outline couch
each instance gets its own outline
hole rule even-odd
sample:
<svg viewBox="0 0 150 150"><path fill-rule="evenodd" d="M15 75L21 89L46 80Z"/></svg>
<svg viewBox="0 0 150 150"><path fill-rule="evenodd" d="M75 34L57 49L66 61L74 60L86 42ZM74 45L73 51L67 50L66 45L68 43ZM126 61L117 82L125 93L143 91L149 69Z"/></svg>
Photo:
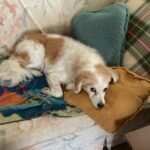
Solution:
<svg viewBox="0 0 150 150"><path fill-rule="evenodd" d="M88 150L97 150L102 149L105 136L107 138L109 147L119 144L125 141L124 136L125 133L143 126L150 124L150 104L147 100L142 109L136 116L135 118L128 121L119 131L114 134L108 133L101 128L91 119L85 114L76 117L64 118L55 117L51 115L48 115L30 120L0 125L0 149L4 150L31 149L35 149L68 150L77 149ZM0 19L0 47L10 49L15 42L24 31L39 30L43 32L48 32L69 35L71 34L71 24L72 20L80 11L100 9L112 3L116 2L116 0L64 0L66 1L58 0L31 0L0 0L0 6L1 10ZM150 47L149 43L150 39L149 36L150 32L149 23L149 13L150 3L145 0L121 0L129 6L131 15L125 48L126 49L123 62L123 66L126 67L144 77L150 79Z"/></svg>

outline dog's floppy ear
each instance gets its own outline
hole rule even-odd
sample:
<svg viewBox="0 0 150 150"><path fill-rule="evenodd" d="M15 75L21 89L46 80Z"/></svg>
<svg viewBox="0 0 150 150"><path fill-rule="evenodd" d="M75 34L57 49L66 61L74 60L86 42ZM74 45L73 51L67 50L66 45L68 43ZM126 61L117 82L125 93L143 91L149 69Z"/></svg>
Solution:
<svg viewBox="0 0 150 150"><path fill-rule="evenodd" d="M97 65L96 68L98 73L101 75L103 74L103 76L108 76L108 75L112 77L112 79L111 83L113 83L117 82L117 81L119 77L118 73L113 69L109 67L100 65Z"/></svg>
<svg viewBox="0 0 150 150"><path fill-rule="evenodd" d="M79 93L81 91L82 87L86 85L94 82L95 80L94 81L94 76L91 72L87 71L85 71L81 73L75 78L74 88L74 92L77 93Z"/></svg>
<svg viewBox="0 0 150 150"><path fill-rule="evenodd" d="M82 75L78 75L75 79L74 88L74 93L78 94L81 90L82 88L83 83L83 79Z"/></svg>

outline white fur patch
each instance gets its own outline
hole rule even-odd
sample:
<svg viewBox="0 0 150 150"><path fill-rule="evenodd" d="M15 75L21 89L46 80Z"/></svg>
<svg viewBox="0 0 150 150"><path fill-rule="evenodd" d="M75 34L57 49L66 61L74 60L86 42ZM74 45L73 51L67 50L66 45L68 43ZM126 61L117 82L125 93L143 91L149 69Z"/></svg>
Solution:
<svg viewBox="0 0 150 150"><path fill-rule="evenodd" d="M32 76L30 72L20 66L17 60L13 59L7 59L9 60L4 60L0 65L0 85L5 86L13 86L18 84L19 82L24 81L28 78L31 78ZM8 83L5 82L7 82L10 81L8 85Z"/></svg>
<svg viewBox="0 0 150 150"><path fill-rule="evenodd" d="M56 34L46 34L46 37L49 38L62 38L63 36Z"/></svg>
<svg viewBox="0 0 150 150"><path fill-rule="evenodd" d="M45 53L45 49L43 45L32 40L28 40L26 39L24 40L18 44L16 48L16 52L27 52L30 58L31 63L26 67L30 68L39 69L43 69L44 65Z"/></svg>
<svg viewBox="0 0 150 150"><path fill-rule="evenodd" d="M48 34L47 37L51 37L58 38L62 37L64 40L64 45L62 49L62 53L63 52L59 60L54 64L46 64L45 72L48 72L54 74L59 80L61 82L65 84L71 82L69 81L73 81L75 76L80 72L85 70L94 72L95 70L95 65L100 64L104 65L105 63L102 57L98 54L97 54L96 50L83 44L72 39L64 36L57 35L53 34L55 35Z"/></svg>

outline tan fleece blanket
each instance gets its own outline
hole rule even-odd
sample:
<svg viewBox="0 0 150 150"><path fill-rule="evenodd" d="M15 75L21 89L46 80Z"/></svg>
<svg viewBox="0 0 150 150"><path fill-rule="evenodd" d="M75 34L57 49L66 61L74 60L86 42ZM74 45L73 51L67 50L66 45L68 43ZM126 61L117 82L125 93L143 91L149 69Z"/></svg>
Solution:
<svg viewBox="0 0 150 150"><path fill-rule="evenodd" d="M74 92L72 91L66 91L64 95L65 95L65 99L68 104L79 107L81 109L89 116L98 124L104 129L107 131L112 133L118 130L121 126L135 115L140 109L142 105L148 96L150 96L150 81L141 77L134 73L126 69L121 67L113 68L117 71L119 75L119 79L117 83L110 85L110 86L107 91L105 99L106 100L106 104L104 108L100 109L96 109L92 104L88 96L85 92L82 92L78 94L74 94Z"/></svg>

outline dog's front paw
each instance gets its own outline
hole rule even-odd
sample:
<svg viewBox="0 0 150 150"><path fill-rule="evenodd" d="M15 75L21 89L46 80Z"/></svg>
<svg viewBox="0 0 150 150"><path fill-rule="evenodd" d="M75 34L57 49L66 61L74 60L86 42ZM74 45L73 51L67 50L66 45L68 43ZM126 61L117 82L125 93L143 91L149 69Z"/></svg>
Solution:
<svg viewBox="0 0 150 150"><path fill-rule="evenodd" d="M44 87L46 88L43 88L41 92L44 94L51 96L51 92L49 88L48 87Z"/></svg>
<svg viewBox="0 0 150 150"><path fill-rule="evenodd" d="M50 89L46 87L42 89L42 93L46 94L50 96L58 97L62 97L63 96L63 92L61 91L54 90L56 91L52 90L50 90Z"/></svg>
<svg viewBox="0 0 150 150"><path fill-rule="evenodd" d="M63 92L57 91L51 91L52 96L57 97L62 97L63 96Z"/></svg>

